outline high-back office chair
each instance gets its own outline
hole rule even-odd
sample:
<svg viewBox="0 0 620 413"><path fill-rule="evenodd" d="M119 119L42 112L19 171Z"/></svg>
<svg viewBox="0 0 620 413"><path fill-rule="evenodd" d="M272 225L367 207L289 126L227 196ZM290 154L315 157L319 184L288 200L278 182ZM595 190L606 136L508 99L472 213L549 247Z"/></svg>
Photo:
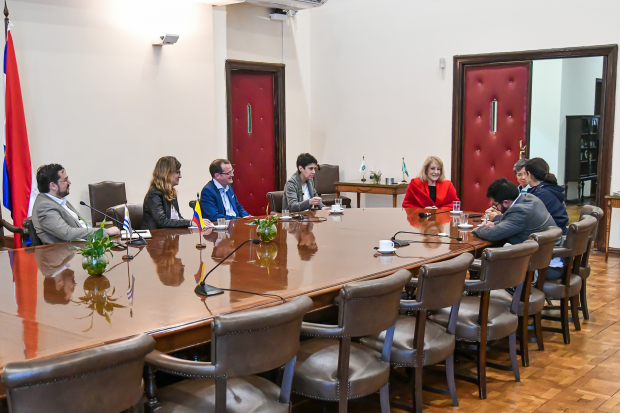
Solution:
<svg viewBox="0 0 620 413"><path fill-rule="evenodd" d="M396 324L390 360L391 365L410 367L414 369L414 391L413 405L417 413L422 412L422 367L445 361L448 391L437 389L428 390L451 395L454 406L459 406L454 379L454 360L455 338L454 333L464 284L468 269L473 261L473 255L466 253L455 258L437 263L423 265L420 269L418 277L410 281L417 286L415 300L400 300L400 311L415 312L414 316L400 315ZM451 312L447 328L427 320L429 311L436 311L450 306ZM380 352L384 345L386 334L382 334L361 339L361 343Z"/></svg>
<svg viewBox="0 0 620 413"><path fill-rule="evenodd" d="M143 203L131 203L127 205L132 228L136 230L142 228L143 214ZM125 205L123 204L121 205L117 205L106 210L106 214L109 215L122 223L124 221ZM120 229L122 229L121 225L115 222L112 223Z"/></svg>
<svg viewBox="0 0 620 413"><path fill-rule="evenodd" d="M335 205L336 193L335 186L334 184L340 180L339 175L339 166L337 165L321 164L317 170L314 179L315 188L317 192L322 199L322 202L327 206ZM343 207L351 208L351 199L341 195Z"/></svg>
<svg viewBox="0 0 620 413"><path fill-rule="evenodd" d="M23 226L26 230L31 240L31 244L32 246L36 246L43 245L42 241L41 241L36 232L33 222L31 218L28 218L23 221Z"/></svg>
<svg viewBox="0 0 620 413"><path fill-rule="evenodd" d="M519 367L517 359L516 340L516 333L518 325L518 318L516 314L518 310L523 284L532 254L538 249L538 244L534 241L528 240L521 244L508 246L500 248L487 248L482 253L480 272L480 280L466 280L464 290L480 292L480 296L466 296L462 298L455 331L456 339L465 342L476 343L477 351L477 378L467 376L463 378L478 385L480 399L486 399L486 359L487 343L508 337L511 366L497 366L513 371L516 381L520 381ZM490 299L490 291L495 290L500 290L519 286L512 300L510 309ZM449 323L450 311L446 309L442 309L430 318L446 328Z"/></svg>
<svg viewBox="0 0 620 413"><path fill-rule="evenodd" d="M405 285L411 278L410 271L401 270L383 278L344 285L336 299L339 311L338 325L327 325L304 322L302 326L302 334L314 338L302 342L297 357L292 390L295 394L320 400L339 402L339 413L346 413L348 400L362 397L380 390L381 406L382 413L390 413L388 383L390 367L390 357L394 332L394 325L398 317L398 311L401 294ZM352 337L360 337L378 333L387 330L381 352L351 341Z"/></svg>
<svg viewBox="0 0 620 413"><path fill-rule="evenodd" d="M154 351L145 359L151 368L190 379L157 390L153 382L147 384L147 395L151 406L162 405L162 411L229 412L243 413L253 411L284 413L290 412L290 391L295 359L299 346L300 330L303 316L314 307L309 297L302 296L284 304L258 310L215 317L212 325L211 362L197 362L179 359ZM285 366L281 388L266 379L253 375L281 367ZM152 370L149 374L149 382L153 377Z"/></svg>
<svg viewBox="0 0 620 413"><path fill-rule="evenodd" d="M570 335L568 309L570 303L575 330L581 330L578 309L579 296L582 285L582 280L579 274L582 258L588 248L591 232L597 224L596 218L589 216L585 216L578 222L569 225L564 247L554 249L553 256L562 258L566 260L561 278L553 280L548 280L544 277L538 277L537 288L543 291L547 300L560 300L560 317L544 315L543 318L561 322L561 328L544 327L543 331L562 333L565 344L570 344Z"/></svg>
<svg viewBox="0 0 620 413"><path fill-rule="evenodd" d="M269 207L271 212L275 212L280 213L282 212L282 208L284 193L283 191L271 191L273 192L268 192L266 196L267 196L269 203Z"/></svg>
<svg viewBox="0 0 620 413"><path fill-rule="evenodd" d="M145 356L153 350L155 342L149 335L140 335L120 342L53 357L7 364L2 373L2 381L6 388L9 412L14 413L42 412L51 413L83 412L96 413L118 413L134 406L139 402L143 394L142 376Z"/></svg>
<svg viewBox="0 0 620 413"><path fill-rule="evenodd" d="M528 330L529 316L533 317L533 323L534 331L539 351L544 351L544 346L541 321L542 319L542 313L545 303L545 296L542 291L532 286L535 270L543 277L551 261L555 243L558 238L562 236L562 230L557 227L551 227L545 231L538 233L531 234L529 239L536 241L539 247L537 251L533 254L530 260L521 295L517 314L519 318L519 324L517 332L517 336L520 342L520 353L522 360L522 366L529 367ZM512 307L513 296L505 290L495 290L491 292L491 300L495 301L502 304L507 308Z"/></svg>
<svg viewBox="0 0 620 413"><path fill-rule="evenodd" d="M109 208L118 205L126 203L127 198L126 195L125 182L118 182L104 181L97 183L88 185L90 206L98 210L104 212ZM91 209L92 225L94 228L99 223L103 221L105 217L101 214Z"/></svg>
<svg viewBox="0 0 620 413"><path fill-rule="evenodd" d="M581 210L580 215L580 219L586 216L593 216L597 221L597 225L595 225L590 234L590 238L586 252L582 255L581 264L579 270L579 275L582 280L582 287L580 293L580 308L583 314L585 320L589 320L589 314L587 300L587 279L590 275L591 269L589 262L589 258L593 243L594 243L597 237L599 224L600 219L603 217L604 213L602 209L596 206L586 205Z"/></svg>

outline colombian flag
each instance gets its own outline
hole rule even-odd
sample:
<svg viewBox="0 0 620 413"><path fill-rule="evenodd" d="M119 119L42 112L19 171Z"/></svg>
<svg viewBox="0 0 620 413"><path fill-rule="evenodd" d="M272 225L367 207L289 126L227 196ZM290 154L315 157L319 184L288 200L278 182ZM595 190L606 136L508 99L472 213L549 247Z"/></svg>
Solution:
<svg viewBox="0 0 620 413"><path fill-rule="evenodd" d="M205 269L205 265L201 260L200 266L198 271L195 275L195 279L197 284L201 282L204 276Z"/></svg>
<svg viewBox="0 0 620 413"><path fill-rule="evenodd" d="M192 221L193 221L200 230L201 231L203 231L205 227L205 224L203 220L199 201L197 201L194 208L193 217Z"/></svg>

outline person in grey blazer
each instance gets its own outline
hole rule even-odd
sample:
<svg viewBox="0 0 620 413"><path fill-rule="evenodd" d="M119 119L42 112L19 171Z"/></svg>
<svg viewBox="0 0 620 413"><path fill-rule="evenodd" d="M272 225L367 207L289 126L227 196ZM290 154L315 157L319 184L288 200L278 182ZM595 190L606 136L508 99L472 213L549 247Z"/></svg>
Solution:
<svg viewBox="0 0 620 413"><path fill-rule="evenodd" d="M39 192L34 204L32 218L36 233L43 243L48 244L71 241L77 239L85 239L96 231L82 219L77 211L65 198L69 193L71 184L64 168L58 164L42 165L37 171L36 179ZM113 236L118 235L120 231L116 226L105 229L106 235Z"/></svg>
<svg viewBox="0 0 620 413"><path fill-rule="evenodd" d="M494 205L502 214L495 218L495 222L489 222L480 226L473 231L474 235L482 239L490 241L503 241L513 244L519 244L528 239L531 234L543 231L556 225L553 219L547 210L543 202L534 195L521 193L515 184L504 178L500 178L490 185L487 192L487 197L491 199Z"/></svg>
<svg viewBox="0 0 620 413"><path fill-rule="evenodd" d="M298 212L308 210L315 206L321 209L331 209L323 204L315 189L313 179L316 172L318 163L315 157L308 153L301 153L297 159L297 170L286 183L282 205L282 210L288 210L292 212Z"/></svg>

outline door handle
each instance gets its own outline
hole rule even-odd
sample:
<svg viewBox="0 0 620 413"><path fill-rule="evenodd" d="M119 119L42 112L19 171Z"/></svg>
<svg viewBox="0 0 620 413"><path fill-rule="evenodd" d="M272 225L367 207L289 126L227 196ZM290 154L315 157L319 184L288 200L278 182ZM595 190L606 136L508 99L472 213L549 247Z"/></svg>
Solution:
<svg viewBox="0 0 620 413"><path fill-rule="evenodd" d="M251 104L248 103L247 106L247 118L248 130L248 134L252 135L252 109Z"/></svg>
<svg viewBox="0 0 620 413"><path fill-rule="evenodd" d="M520 148L519 155L519 159L524 159L526 154L527 145L523 145L523 141L521 139L519 143Z"/></svg>
<svg viewBox="0 0 620 413"><path fill-rule="evenodd" d="M497 115L498 103L496 99L494 99L491 103L491 132L495 134L497 131Z"/></svg>

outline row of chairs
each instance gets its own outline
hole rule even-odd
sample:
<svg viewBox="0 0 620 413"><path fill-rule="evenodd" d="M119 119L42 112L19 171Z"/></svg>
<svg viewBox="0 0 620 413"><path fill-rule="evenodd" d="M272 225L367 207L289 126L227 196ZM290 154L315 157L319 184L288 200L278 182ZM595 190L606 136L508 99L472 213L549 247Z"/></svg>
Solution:
<svg viewBox="0 0 620 413"><path fill-rule="evenodd" d="M384 278L345 285L334 302L338 309L338 324L330 325L302 322L303 316L314 307L309 297L301 297L281 305L261 310L216 317L212 325L211 362L200 362L178 359L153 350L153 340L144 335L124 342L47 359L8 364L2 374L11 412L36 411L45 404L45 411L81 411L118 412L137 404L142 394L139 377L145 359L147 405L153 410L163 406L162 411L189 411L242 412L256 410L289 412L291 392L308 398L339 402L340 412L347 412L347 401L379 391L382 413L389 412L389 391L390 365L413 368L413 396L415 411L422 412L422 367L445 362L448 389L428 389L450 395L454 404L458 406L455 377L476 382L482 399L486 397L486 366L512 370L516 380L520 380L516 342L520 339L522 363L526 366L529 316L533 316L539 349L543 349L540 320L535 321L547 298L566 302L579 294L579 288L587 279L589 250L601 210L587 206L580 221L570 225L564 247L553 248L562 231L555 228L533 235L524 244L484 250L478 261L468 252L450 260L422 266L416 278L403 269ZM454 355L456 342L473 344L477 354L477 377L454 376ZM487 343L505 338L509 341L510 365L500 365L486 361ZM545 281L545 272L553 256L565 257L568 263L560 281ZM156 370L187 378L157 391L154 379ZM278 385L253 375L281 367ZM569 340L567 306L561 303L562 334ZM408 290L416 289L413 296L401 300L401 294L406 284ZM539 272L536 287L530 287L535 272ZM510 287L517 287L514 296L504 292ZM587 305L584 299L581 308L587 318ZM478 278L466 280L467 270ZM574 321L578 323L578 314L573 312ZM300 335L308 338L300 342Z"/></svg>

